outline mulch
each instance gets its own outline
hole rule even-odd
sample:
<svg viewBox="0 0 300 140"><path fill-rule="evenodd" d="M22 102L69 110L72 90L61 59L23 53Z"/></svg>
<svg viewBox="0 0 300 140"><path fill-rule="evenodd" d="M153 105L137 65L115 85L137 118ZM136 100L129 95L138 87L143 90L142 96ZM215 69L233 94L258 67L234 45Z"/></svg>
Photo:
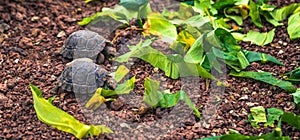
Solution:
<svg viewBox="0 0 300 140"><path fill-rule="evenodd" d="M134 93L127 95L119 96L115 102L109 102L94 112L82 108L73 93L56 93L52 90L56 87L57 80L69 60L64 59L58 52L66 39L72 32L83 28L76 23L83 18L89 16L105 7L114 6L118 1L109 0L100 2L96 1L91 4L85 4L83 0L70 0L66 1L60 0L55 1L47 0L36 1L32 0L25 1L17 0L1 0L0 5L0 99L0 139L76 139L71 134L60 131L39 121L34 111L32 95L29 88L29 83L36 85L41 89L45 98L58 95L52 103L84 123L97 123L106 125L114 130L115 134L107 134L88 139L115 139L119 138L128 139L136 138L141 139L149 138L172 139L192 139L229 133L229 128L237 130L242 134L249 135L258 135L272 131L272 128L264 128L262 124L260 129L254 129L247 120L251 107L260 105L266 108L275 107L300 115L299 109L296 108L291 95L280 89L264 83L248 79L227 76L226 81L232 88L215 88L211 83L210 88L206 88L206 80L201 78L185 78L177 80L172 80L165 76L163 72L154 68L146 62L137 59L132 62L130 75L137 78ZM280 60L286 66L280 66L270 63L263 64L254 62L247 70L272 72L276 77L295 68L300 66L300 39L290 40L287 33L287 20L284 20L284 26L276 27L275 37L272 43L263 47L244 42L240 42L241 47L248 50L257 51L269 54ZM143 84L146 77L163 81L162 89L170 88L173 93L185 87L188 93L204 116L204 120L198 120L186 105L181 102L175 107L171 109L164 109L160 108L147 110L141 113L133 111L140 107L144 89ZM131 30L125 31L119 30L115 32L123 32L114 43L116 48L122 48L125 43L136 42L135 38L142 34L138 31ZM255 27L249 18L243 23L244 32L251 30L268 31L274 27L266 22L261 30ZM282 125L283 134L289 136L293 139L299 139L300 131L284 123ZM300 1L293 0L291 1L275 1L270 3L280 7ZM110 61L105 61L106 68L110 69L114 66ZM188 85L198 85L193 87Z"/></svg>

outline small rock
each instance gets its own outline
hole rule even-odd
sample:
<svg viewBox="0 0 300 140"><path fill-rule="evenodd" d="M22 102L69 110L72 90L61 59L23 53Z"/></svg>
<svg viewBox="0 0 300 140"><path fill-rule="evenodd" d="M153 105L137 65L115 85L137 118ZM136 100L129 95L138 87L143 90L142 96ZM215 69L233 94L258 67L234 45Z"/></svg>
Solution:
<svg viewBox="0 0 300 140"><path fill-rule="evenodd" d="M62 32L59 32L57 36L58 38L62 37L66 35L64 31L60 31Z"/></svg>
<svg viewBox="0 0 300 140"><path fill-rule="evenodd" d="M5 94L0 93L0 103L5 102L9 99L4 95Z"/></svg>
<svg viewBox="0 0 300 140"><path fill-rule="evenodd" d="M0 23L0 33L2 33L7 30L9 30L10 26L8 24L4 23Z"/></svg>
<svg viewBox="0 0 300 140"><path fill-rule="evenodd" d="M41 18L37 16L33 16L31 19L31 21L37 21Z"/></svg>
<svg viewBox="0 0 300 140"><path fill-rule="evenodd" d="M13 89L15 85L15 83L12 79L11 81L7 83L7 87L10 89Z"/></svg>
<svg viewBox="0 0 300 140"><path fill-rule="evenodd" d="M18 12L17 12L15 16L17 17L15 18L19 21L22 21L25 16L22 14Z"/></svg>
<svg viewBox="0 0 300 140"><path fill-rule="evenodd" d="M248 115L248 113L246 109L244 107L243 109L242 107L241 112L243 115Z"/></svg>
<svg viewBox="0 0 300 140"><path fill-rule="evenodd" d="M19 61L19 59L15 59L14 62L15 63L17 64Z"/></svg>
<svg viewBox="0 0 300 140"><path fill-rule="evenodd" d="M50 20L48 17L43 17L41 20L41 22L45 25L49 24Z"/></svg>
<svg viewBox="0 0 300 140"><path fill-rule="evenodd" d="M285 52L283 50L279 50L278 54L283 54Z"/></svg>
<svg viewBox="0 0 300 140"><path fill-rule="evenodd" d="M237 100L248 100L248 95L245 95L240 98Z"/></svg>
<svg viewBox="0 0 300 140"><path fill-rule="evenodd" d="M126 123L121 123L120 125L121 127L125 127L131 129L131 127Z"/></svg>
<svg viewBox="0 0 300 140"><path fill-rule="evenodd" d="M280 39L278 42L279 44L283 44L283 43Z"/></svg>
<svg viewBox="0 0 300 140"><path fill-rule="evenodd" d="M283 45L286 46L287 46L287 42L283 42Z"/></svg>
<svg viewBox="0 0 300 140"><path fill-rule="evenodd" d="M257 105L259 104L257 103L247 102L246 105L250 107Z"/></svg>
<svg viewBox="0 0 300 140"><path fill-rule="evenodd" d="M32 31L31 36L34 37L35 37L39 35L40 31L40 29L36 28L32 29L31 33Z"/></svg>

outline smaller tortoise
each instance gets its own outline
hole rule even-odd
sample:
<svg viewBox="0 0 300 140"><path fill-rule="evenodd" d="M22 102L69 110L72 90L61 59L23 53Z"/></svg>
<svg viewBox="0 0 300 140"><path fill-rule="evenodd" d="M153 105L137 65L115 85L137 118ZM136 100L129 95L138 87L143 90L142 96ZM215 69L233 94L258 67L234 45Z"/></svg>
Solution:
<svg viewBox="0 0 300 140"><path fill-rule="evenodd" d="M73 92L76 94L82 94L91 95L100 87L106 86L111 89L115 89L117 84L115 80L109 76L107 71L103 68L102 68L98 65L92 62L92 60L88 58L79 58L81 59L76 59L66 65L67 66L59 78L58 83L58 87L66 91Z"/></svg>
<svg viewBox="0 0 300 140"><path fill-rule="evenodd" d="M88 58L92 59L95 63L101 64L104 62L105 58L109 58L111 56L115 56L116 54L116 49L112 47L112 45L103 37L97 33L92 31L86 30L78 30L70 35L66 40L65 43L61 49L60 53L61 53L63 57L70 59L84 58Z"/></svg>

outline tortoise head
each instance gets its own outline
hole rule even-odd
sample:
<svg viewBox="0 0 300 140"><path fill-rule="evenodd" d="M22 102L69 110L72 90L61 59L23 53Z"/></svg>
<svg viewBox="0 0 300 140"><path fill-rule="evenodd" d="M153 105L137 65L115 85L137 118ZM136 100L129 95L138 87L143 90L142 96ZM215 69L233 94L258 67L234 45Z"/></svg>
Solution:
<svg viewBox="0 0 300 140"><path fill-rule="evenodd" d="M117 84L116 80L111 77L109 77L106 82L106 84L110 89L114 90L116 88Z"/></svg>

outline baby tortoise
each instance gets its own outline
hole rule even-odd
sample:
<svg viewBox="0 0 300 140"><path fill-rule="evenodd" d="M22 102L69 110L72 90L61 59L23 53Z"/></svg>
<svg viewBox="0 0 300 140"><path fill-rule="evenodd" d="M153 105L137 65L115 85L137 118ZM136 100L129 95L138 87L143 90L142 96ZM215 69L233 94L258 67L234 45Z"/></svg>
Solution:
<svg viewBox="0 0 300 140"><path fill-rule="evenodd" d="M61 53L63 57L70 59L85 58L89 58L93 60L93 62L98 63L96 64L101 64L104 62L105 58L114 57L116 54L116 49L103 37L97 33L92 31L86 30L78 30L70 35L66 40L60 52Z"/></svg>
<svg viewBox="0 0 300 140"><path fill-rule="evenodd" d="M112 90L116 88L117 84L117 83L113 78L109 76L107 71L103 68L102 68L98 65L92 62L92 60L88 58L79 58L81 59L76 59L66 65L66 67L59 78L58 83L58 87L66 91L73 92L77 94L86 94L90 95L94 94L97 88L106 86Z"/></svg>

